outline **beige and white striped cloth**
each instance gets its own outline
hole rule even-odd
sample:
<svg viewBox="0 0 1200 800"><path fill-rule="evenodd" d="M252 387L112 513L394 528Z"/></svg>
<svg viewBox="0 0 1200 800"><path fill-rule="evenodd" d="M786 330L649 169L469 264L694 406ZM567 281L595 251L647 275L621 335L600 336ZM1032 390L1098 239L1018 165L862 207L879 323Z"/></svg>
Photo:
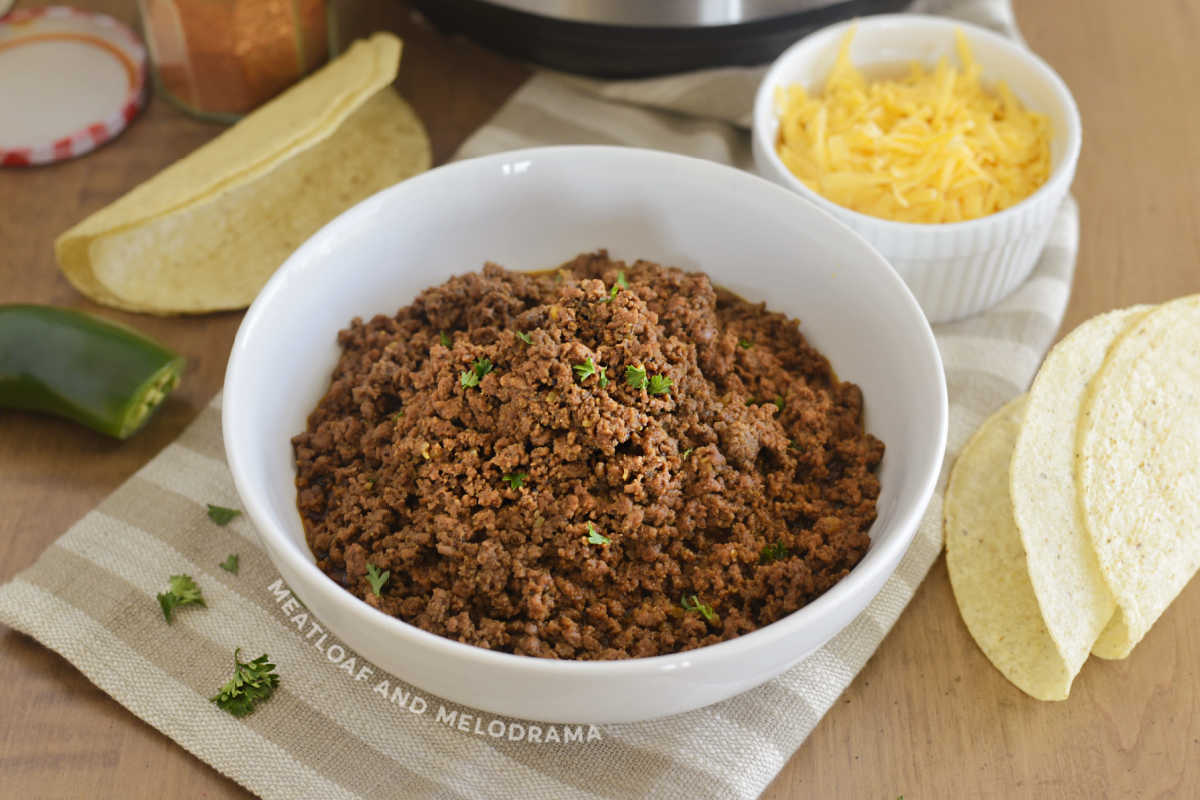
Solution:
<svg viewBox="0 0 1200 800"><path fill-rule="evenodd" d="M800 666L756 689L711 707L668 719L593 729L502 719L431 696L362 661L288 595L244 517L220 528L206 518L205 504L240 505L222 454L218 400L176 441L53 544L35 564L0 589L0 620L59 652L106 692L194 754L264 798L756 798L878 647L941 551L941 491L949 465L969 434L987 414L1026 387L1058 328L1069 294L1078 240L1077 210L1071 200L1059 213L1050 243L1033 276L993 311L936 330L947 373L951 410L947 467L913 545L878 597L853 624ZM545 74L536 76L462 149L461 157L549 143L606 143L664 148L748 168L746 120L760 70L727 69L660 79L606 84ZM235 646L249 659L268 652L283 678L276 696L243 721L223 713L207 700L230 676ZM178 609L174 624L165 625L154 596L174 573L191 573L202 588L209 607ZM985 0L943 9L1015 34L1006 1ZM241 555L238 575L217 568L230 552Z"/></svg>

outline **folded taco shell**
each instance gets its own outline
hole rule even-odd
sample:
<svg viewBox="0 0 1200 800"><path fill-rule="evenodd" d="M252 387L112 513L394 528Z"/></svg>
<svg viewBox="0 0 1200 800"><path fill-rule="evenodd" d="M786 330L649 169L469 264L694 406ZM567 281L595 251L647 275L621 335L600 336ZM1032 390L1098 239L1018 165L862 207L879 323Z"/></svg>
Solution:
<svg viewBox="0 0 1200 800"><path fill-rule="evenodd" d="M401 41L386 33L355 43L344 55L251 114L219 136L64 233L56 242L56 256L65 275L80 291L101 303L129 310L157 313L193 313L245 307L287 256L312 233L343 210L376 191L426 169L431 161L428 140L417 116L388 86L397 73Z"/></svg>

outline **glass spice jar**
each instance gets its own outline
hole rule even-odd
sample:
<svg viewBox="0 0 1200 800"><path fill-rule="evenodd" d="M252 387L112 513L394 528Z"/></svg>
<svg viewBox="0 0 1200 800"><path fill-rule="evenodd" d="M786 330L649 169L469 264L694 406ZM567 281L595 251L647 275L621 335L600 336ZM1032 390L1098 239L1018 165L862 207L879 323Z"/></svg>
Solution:
<svg viewBox="0 0 1200 800"><path fill-rule="evenodd" d="M265 102L326 61L328 54L326 0L138 0L144 34L149 51L157 90L176 106L198 117L231 122Z"/></svg>

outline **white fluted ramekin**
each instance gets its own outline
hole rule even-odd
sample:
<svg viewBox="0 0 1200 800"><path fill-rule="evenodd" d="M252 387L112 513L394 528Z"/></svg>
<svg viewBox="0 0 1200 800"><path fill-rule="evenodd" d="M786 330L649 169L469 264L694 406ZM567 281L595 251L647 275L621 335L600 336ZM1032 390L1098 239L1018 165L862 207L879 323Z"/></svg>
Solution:
<svg viewBox="0 0 1200 800"><path fill-rule="evenodd" d="M753 115L753 144L756 167L764 177L791 189L844 222L874 245L908 284L931 323L943 322L965 317L992 306L1018 286L1033 269L1049 235L1053 219L1073 180L1081 145L1081 124L1077 106L1062 79L1042 60L1019 43L978 26L941 17L901 14L872 16L827 27L804 38L784 52L769 69L757 92ZM1003 211L970 221L942 224L921 224L890 221L849 210L815 193L787 169L775 150L779 124L775 96L778 88L798 83L811 90L822 86L834 63L843 38L854 24L858 26L849 51L854 64L866 70L916 61L933 66L942 56L956 64L955 30L964 32L986 83L1004 80L1023 105L1050 118L1051 172L1047 182L1026 199Z"/></svg>

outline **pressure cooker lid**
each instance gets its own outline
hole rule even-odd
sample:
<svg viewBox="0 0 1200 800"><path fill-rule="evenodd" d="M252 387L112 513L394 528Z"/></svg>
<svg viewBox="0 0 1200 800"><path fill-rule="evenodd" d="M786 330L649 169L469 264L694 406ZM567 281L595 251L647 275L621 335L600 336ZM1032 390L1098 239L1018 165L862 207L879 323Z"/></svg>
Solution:
<svg viewBox="0 0 1200 800"><path fill-rule="evenodd" d="M503 53L560 70L602 77L640 77L716 66L765 64L809 31L849 17L906 10L912 0L646 0L415 0L415 5L434 23L447 32L461 33Z"/></svg>

